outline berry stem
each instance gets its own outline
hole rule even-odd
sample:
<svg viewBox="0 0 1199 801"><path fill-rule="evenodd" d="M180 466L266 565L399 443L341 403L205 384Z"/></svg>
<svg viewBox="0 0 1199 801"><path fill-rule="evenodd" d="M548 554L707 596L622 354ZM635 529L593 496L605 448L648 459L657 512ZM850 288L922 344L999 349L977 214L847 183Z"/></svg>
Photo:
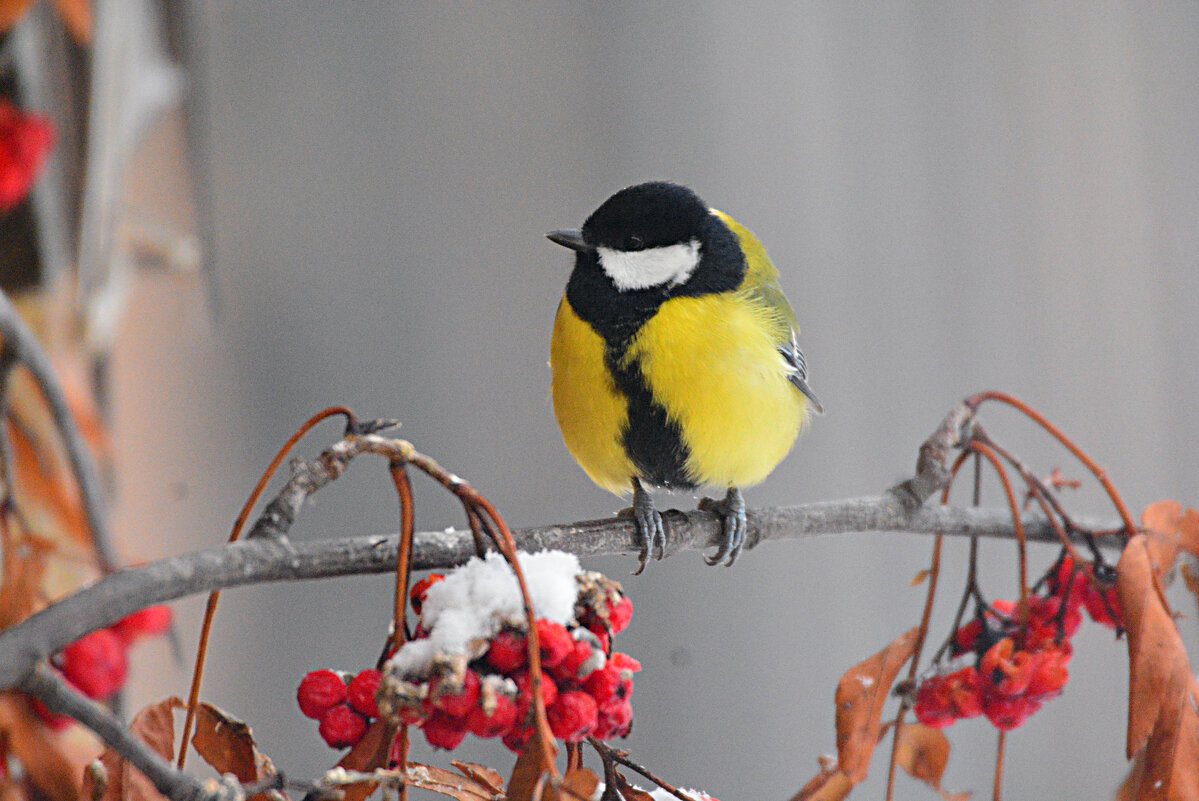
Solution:
<svg viewBox="0 0 1199 801"><path fill-rule="evenodd" d="M993 390L979 393L967 399L965 403L970 409L975 410L985 401L992 400L1011 406L1033 420L1071 452L1074 456L1088 468L1105 489L1115 508L1124 523L1126 536L1131 536L1136 533L1137 528L1123 500L1104 470L1096 462L1050 421L1023 401L1009 394Z"/></svg>
<svg viewBox="0 0 1199 801"><path fill-rule="evenodd" d="M260 499L267 485L292 449L309 431L329 417L340 415L346 417L346 430L353 430L357 424L357 418L351 410L343 406L333 406L325 409L312 416L293 433L280 449L263 474L247 499L234 523L228 542L232 543L239 539L249 515ZM188 700L179 753L176 764L179 769L184 768L190 735L195 721L211 630L221 591L217 590L209 594L201 629Z"/></svg>
<svg viewBox="0 0 1199 801"><path fill-rule="evenodd" d="M993 784L993 801L1001 801L1006 739L1007 731L1000 729L998 733L997 750Z"/></svg>

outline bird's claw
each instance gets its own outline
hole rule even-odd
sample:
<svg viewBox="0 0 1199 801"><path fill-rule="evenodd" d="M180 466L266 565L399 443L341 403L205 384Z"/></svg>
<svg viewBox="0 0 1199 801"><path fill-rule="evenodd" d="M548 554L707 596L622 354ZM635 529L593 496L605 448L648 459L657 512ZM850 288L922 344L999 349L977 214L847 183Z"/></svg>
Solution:
<svg viewBox="0 0 1199 801"><path fill-rule="evenodd" d="M727 558L726 566L732 566L740 555L745 543L748 527L746 509L743 497L739 489L734 487L729 489L724 499L719 502L705 497L699 503L699 509L714 512L722 519L722 539L715 554L711 557L704 557L708 565L716 565Z"/></svg>
<svg viewBox="0 0 1199 801"><path fill-rule="evenodd" d="M633 507L625 512L634 519L641 548L639 556L639 567L632 575L638 575L643 572L651 555L659 561L665 556L665 535L662 517L655 507L652 496L644 490L638 481L634 481Z"/></svg>

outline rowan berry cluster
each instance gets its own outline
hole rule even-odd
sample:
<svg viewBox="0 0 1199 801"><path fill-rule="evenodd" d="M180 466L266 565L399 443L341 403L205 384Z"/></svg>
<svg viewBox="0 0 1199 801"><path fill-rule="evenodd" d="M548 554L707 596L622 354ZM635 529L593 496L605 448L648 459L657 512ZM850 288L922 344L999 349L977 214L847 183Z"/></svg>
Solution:
<svg viewBox="0 0 1199 801"><path fill-rule="evenodd" d="M483 738L500 737L508 748L519 753L535 732L533 717L533 677L529 671L526 624L519 601L513 606L508 591L495 589L498 580L511 571L499 559L475 560L460 570L473 572L443 580L433 575L412 589L412 602L421 619L413 638L387 664L379 700L384 717L421 727L431 746L455 749L469 732ZM552 735L570 743L592 736L605 739L626 736L632 724L632 675L642 667L633 657L611 651L611 637L627 628L634 608L618 584L597 573L582 572L573 556L548 554L522 555L521 560L539 618L535 621L541 665L539 683Z"/></svg>
<svg viewBox="0 0 1199 801"><path fill-rule="evenodd" d="M172 617L170 609L164 606L154 606L137 611L107 628L93 631L69 645L51 660L52 665L70 685L89 698L99 701L106 701L114 697L123 687L128 674L128 648L145 637L162 634L170 628ZM60 730L70 725L72 718L49 711L38 699L33 699L32 707L51 729Z"/></svg>
<svg viewBox="0 0 1199 801"><path fill-rule="evenodd" d="M1106 565L1091 565L1097 579L1093 583L1084 569L1076 568L1069 556L1063 556L1030 597L1025 611L1015 601L999 600L977 611L974 620L958 629L951 643L949 668L924 680L916 692L914 711L921 723L942 729L958 720L984 715L997 729L1010 730L1020 726L1047 701L1061 694L1069 678L1067 666L1074 652L1070 639L1081 626L1083 608L1094 621L1114 629L1122 625L1122 617L1114 584L1114 572Z"/></svg>
<svg viewBox="0 0 1199 801"><path fill-rule="evenodd" d="M367 669L353 675L344 672L324 669L310 672L302 680L297 691L297 700L301 711L305 716L319 721L318 731L323 740L332 748L338 749L355 746L365 734L371 721L379 715L376 699L381 680L381 672L376 669Z"/></svg>

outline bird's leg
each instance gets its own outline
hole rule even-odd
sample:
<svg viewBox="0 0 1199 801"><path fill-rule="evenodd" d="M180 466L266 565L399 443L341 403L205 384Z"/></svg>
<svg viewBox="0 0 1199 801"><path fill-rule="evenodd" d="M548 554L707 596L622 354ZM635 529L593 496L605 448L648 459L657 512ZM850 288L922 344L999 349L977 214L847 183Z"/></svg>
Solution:
<svg viewBox="0 0 1199 801"><path fill-rule="evenodd" d="M665 535L661 514L656 510L652 496L643 488L639 480L634 476L632 483L634 493L632 512L641 546L639 569L633 575L639 575L645 568L652 552L658 560L663 558L665 551Z"/></svg>
<svg viewBox="0 0 1199 801"><path fill-rule="evenodd" d="M704 560L710 565L716 565L727 557L726 566L732 566L738 557L745 543L747 531L747 519L745 503L740 490L736 487L730 487L724 499L718 502L704 497L699 504L700 509L716 513L721 518L723 527L723 537L714 556Z"/></svg>

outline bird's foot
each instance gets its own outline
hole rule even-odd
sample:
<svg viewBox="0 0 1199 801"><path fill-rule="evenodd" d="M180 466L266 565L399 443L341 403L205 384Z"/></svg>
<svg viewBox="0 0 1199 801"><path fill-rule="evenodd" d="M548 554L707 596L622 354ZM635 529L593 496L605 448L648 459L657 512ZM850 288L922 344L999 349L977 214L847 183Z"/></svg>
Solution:
<svg viewBox="0 0 1199 801"><path fill-rule="evenodd" d="M661 515L655 507L652 496L641 485L635 478L633 484L633 507L621 511L620 515L634 518L638 539L641 545L638 568L633 575L638 575L643 572L652 553L656 559L661 560L665 553L665 534Z"/></svg>
<svg viewBox="0 0 1199 801"><path fill-rule="evenodd" d="M722 519L723 535L717 551L711 558L705 557L705 561L710 565L716 565L727 558L726 566L732 566L738 557L745 543L748 525L744 499L739 489L733 486L728 491L724 499L718 502L709 498L702 498L699 504L699 509L716 513Z"/></svg>

